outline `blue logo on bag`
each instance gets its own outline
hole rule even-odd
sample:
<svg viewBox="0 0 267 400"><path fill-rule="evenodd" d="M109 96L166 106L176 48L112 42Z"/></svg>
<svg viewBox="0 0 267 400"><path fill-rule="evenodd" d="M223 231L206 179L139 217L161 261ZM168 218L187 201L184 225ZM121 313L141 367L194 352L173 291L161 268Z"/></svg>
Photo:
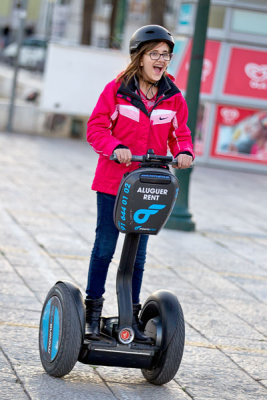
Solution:
<svg viewBox="0 0 267 400"><path fill-rule="evenodd" d="M162 209L166 207L166 205L154 204L150 206L149 205L148 209L140 209L135 212L133 218L136 223L141 224L147 222L150 216L156 214Z"/></svg>

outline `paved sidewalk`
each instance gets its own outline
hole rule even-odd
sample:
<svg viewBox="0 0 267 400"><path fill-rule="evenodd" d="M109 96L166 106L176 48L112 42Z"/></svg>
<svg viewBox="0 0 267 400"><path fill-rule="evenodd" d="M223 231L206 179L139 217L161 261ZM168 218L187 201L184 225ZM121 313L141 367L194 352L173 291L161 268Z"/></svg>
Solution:
<svg viewBox="0 0 267 400"><path fill-rule="evenodd" d="M50 287L59 279L67 279L75 282L84 290L86 282L88 260L93 241L96 212L95 195L90 188L97 157L85 142L71 140L0 133L0 271L1 275L0 362L1 399L48 399L136 400L140 399L251 400L267 399L267 175L206 168L196 165L191 180L190 207L197 225L195 234L163 229L158 236L151 237L142 294L142 301L152 292L160 288L172 289L177 295L183 307L186 323L186 346L181 366L174 380L160 388L145 382L140 370L104 367L92 367L78 363L70 374L61 379L52 378L45 373L40 363L38 349L38 327L42 303ZM115 278L122 241L121 239L109 273L106 293L105 314L116 314L115 289Z"/></svg>

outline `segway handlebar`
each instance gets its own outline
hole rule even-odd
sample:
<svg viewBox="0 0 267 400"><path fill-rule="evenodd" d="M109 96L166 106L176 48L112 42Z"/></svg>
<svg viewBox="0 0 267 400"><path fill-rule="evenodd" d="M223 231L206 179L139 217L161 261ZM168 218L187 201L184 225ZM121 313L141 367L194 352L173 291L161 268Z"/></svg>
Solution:
<svg viewBox="0 0 267 400"><path fill-rule="evenodd" d="M149 164L151 163L161 165L171 165L173 166L177 164L177 158L174 159L172 156L167 156L157 155L153 153L155 152L148 151L146 155L132 155L132 159L130 160L133 162L137 162ZM118 161L117 157L115 153L114 153L110 156L110 160L114 161Z"/></svg>

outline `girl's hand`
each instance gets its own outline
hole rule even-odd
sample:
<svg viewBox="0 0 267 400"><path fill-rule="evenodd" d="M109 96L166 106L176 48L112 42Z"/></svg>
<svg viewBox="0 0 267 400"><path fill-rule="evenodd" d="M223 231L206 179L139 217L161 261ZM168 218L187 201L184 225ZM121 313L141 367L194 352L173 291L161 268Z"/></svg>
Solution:
<svg viewBox="0 0 267 400"><path fill-rule="evenodd" d="M175 166L173 166L173 168L180 169L185 169L190 167L193 161L193 157L189 155L185 154L179 154L177 158L177 165Z"/></svg>
<svg viewBox="0 0 267 400"><path fill-rule="evenodd" d="M128 166L131 164L132 154L130 150L125 148L120 148L115 150L114 151L114 152L116 155L119 162L123 164L127 164L125 165Z"/></svg>

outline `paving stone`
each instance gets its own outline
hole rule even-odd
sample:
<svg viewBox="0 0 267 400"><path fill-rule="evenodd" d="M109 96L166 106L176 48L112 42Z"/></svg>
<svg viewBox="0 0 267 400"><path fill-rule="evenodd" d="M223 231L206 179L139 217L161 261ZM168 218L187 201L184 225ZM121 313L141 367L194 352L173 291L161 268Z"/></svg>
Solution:
<svg viewBox="0 0 267 400"><path fill-rule="evenodd" d="M41 312L41 304L32 305L28 309L24 308L19 308L15 306L17 305L11 303L9 306L7 305L1 309L1 318L0 323L1 325L20 326L26 325L26 326L38 328Z"/></svg>
<svg viewBox="0 0 267 400"><path fill-rule="evenodd" d="M225 356L216 349L197 348L186 346L183 360L178 375L175 379L188 393L192 395L194 399L218 399L222 398L226 400L235 398L240 399L259 399L263 400L266 395L266 390L235 365Z"/></svg>
<svg viewBox="0 0 267 400"><path fill-rule="evenodd" d="M129 384L108 383L112 390L115 394L118 399L125 400L135 400L133 399L142 400L148 400L152 398L158 400L166 398L171 399L179 400L190 399L190 397L184 392L182 388L173 381L167 385L159 387L151 385L147 383L142 382L139 384L127 385Z"/></svg>
<svg viewBox="0 0 267 400"><path fill-rule="evenodd" d="M1 399L6 400L28 400L29 398L25 392L22 386L15 376L14 376L7 374L2 374L0 371L1 392Z"/></svg>
<svg viewBox="0 0 267 400"><path fill-rule="evenodd" d="M13 376L14 374L12 369L10 365L3 352L1 350L0 353L0 378L4 378L6 374L7 376L11 375Z"/></svg>
<svg viewBox="0 0 267 400"><path fill-rule="evenodd" d="M21 365L18 369L18 373L22 378L23 383L32 399L50 400L53 398L63 398L69 400L73 399L75 400L82 399L97 400L108 399L112 400L116 398L101 379L97 375L92 368L88 367L88 371L84 372L72 370L74 371L63 378L53 378L44 373L41 368L35 368L29 367L25 370Z"/></svg>
<svg viewBox="0 0 267 400"><path fill-rule="evenodd" d="M226 348L225 353L229 355L237 364L257 381L263 381L266 376L267 366L267 351L257 354L243 351L243 353L240 351L228 351Z"/></svg>
<svg viewBox="0 0 267 400"><path fill-rule="evenodd" d="M267 192L267 181L263 175L216 169L196 165L192 174L190 193L190 207L197 225L197 232L183 232L164 229L156 236L150 236L141 297L142 304L149 295L158 289L172 290L178 297L184 311L186 332L184 357L174 380L161 387L148 384L139 370L110 367L94 367L77 362L71 373L61 379L52 378L45 373L40 363L38 345L38 327L42 304L50 288L60 279L74 280L84 294L89 260L95 234L96 194L89 189L98 157L84 141L0 133L0 147L9 151L0 151L0 276L2 284L0 291L1 318L0 323L0 343L9 361L1 354L0 361L1 396L7 399L30 399L43 400L55 398L74 399L144 399L245 400L264 400L267 396L266 334L267 330L266 280L267 276L267 233L266 224L267 216L266 199L261 194ZM117 248L108 273L103 315L117 315L116 276L124 235L120 235Z"/></svg>

